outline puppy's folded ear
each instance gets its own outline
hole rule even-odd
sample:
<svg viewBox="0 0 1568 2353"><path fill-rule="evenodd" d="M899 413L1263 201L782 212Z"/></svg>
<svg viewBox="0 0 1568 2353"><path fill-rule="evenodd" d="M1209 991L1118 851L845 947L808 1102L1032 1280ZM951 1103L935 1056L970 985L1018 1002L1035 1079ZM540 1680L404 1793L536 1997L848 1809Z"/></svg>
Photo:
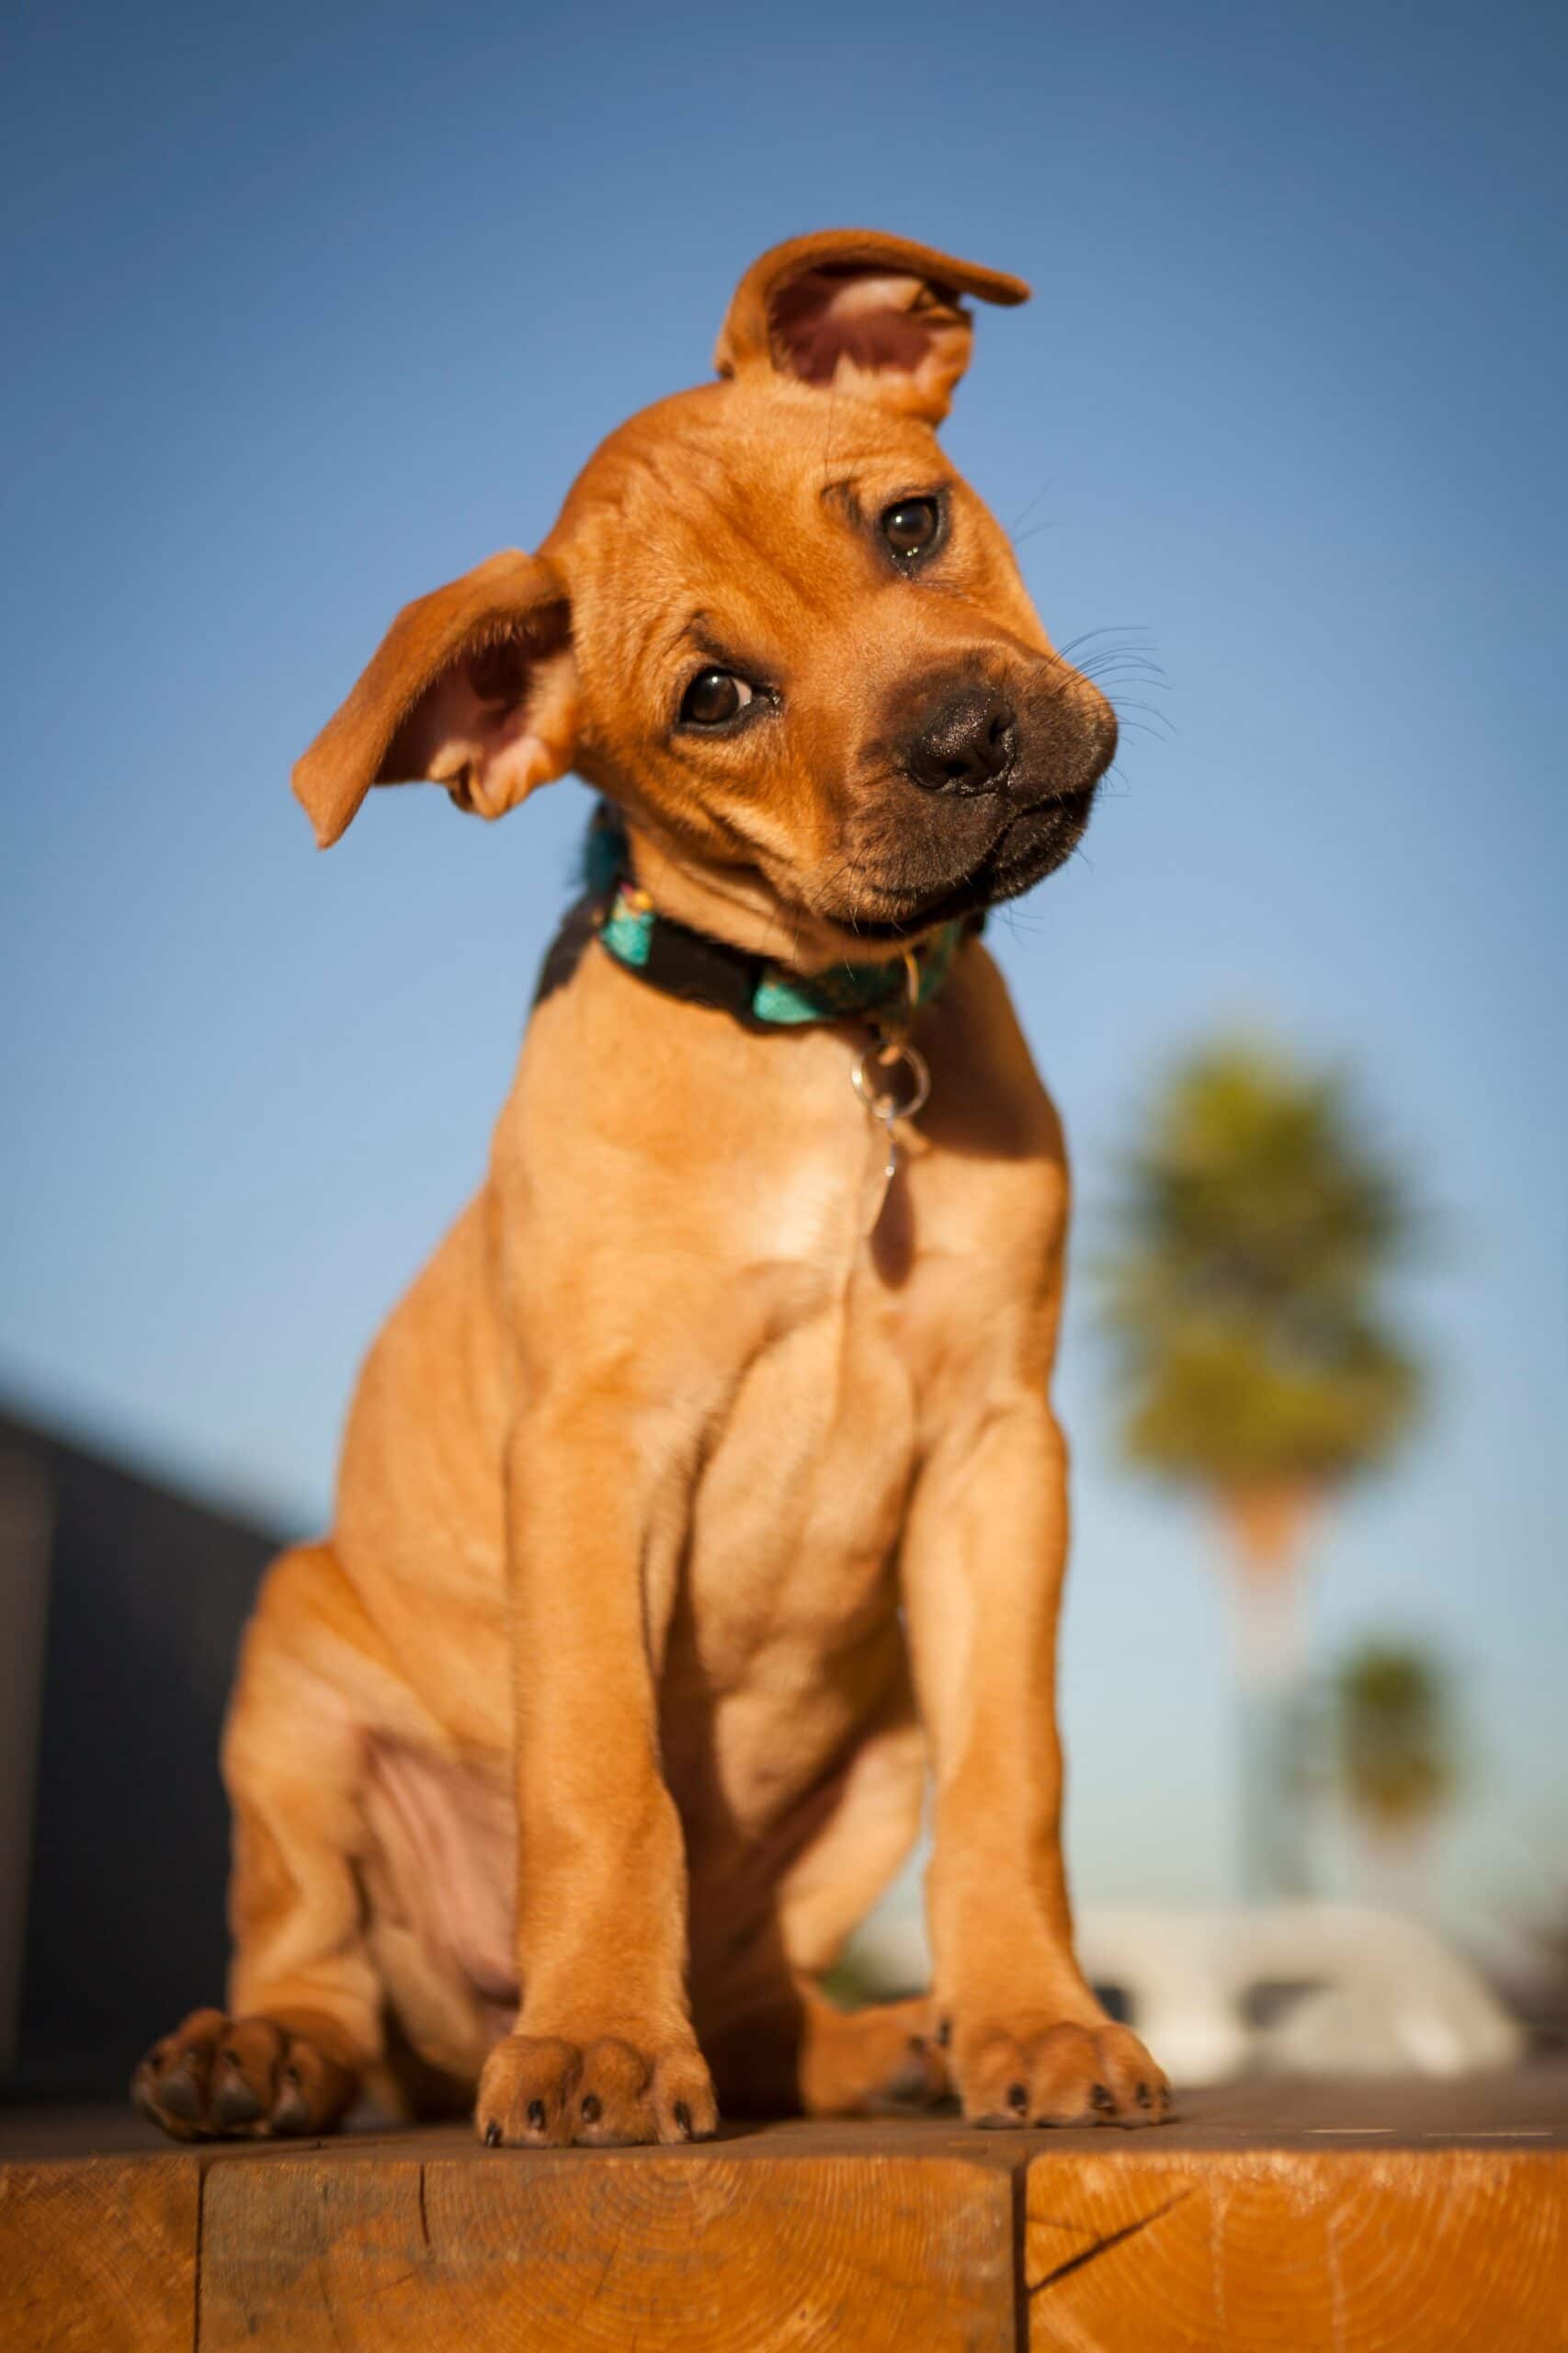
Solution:
<svg viewBox="0 0 1568 2353"><path fill-rule="evenodd" d="M803 237L773 248L751 267L736 290L715 352L718 373L733 378L767 370L875 400L886 407L937 424L947 413L953 387L967 367L973 331L962 295L1009 306L1028 299L1024 280L956 259L917 244L871 232L835 231Z"/></svg>
<svg viewBox="0 0 1568 2353"><path fill-rule="evenodd" d="M293 769L292 783L324 848L341 837L371 785L422 780L442 783L458 805L492 818L515 805L535 787L566 773L574 756L578 713L577 681L565 587L545 558L506 551L403 609L349 696Z"/></svg>

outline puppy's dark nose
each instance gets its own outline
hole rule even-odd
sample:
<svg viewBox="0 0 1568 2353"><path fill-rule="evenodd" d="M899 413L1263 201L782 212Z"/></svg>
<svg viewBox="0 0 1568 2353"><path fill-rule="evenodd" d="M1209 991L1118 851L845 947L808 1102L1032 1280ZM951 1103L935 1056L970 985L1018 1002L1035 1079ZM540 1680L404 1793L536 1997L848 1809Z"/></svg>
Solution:
<svg viewBox="0 0 1568 2353"><path fill-rule="evenodd" d="M960 688L926 717L905 753L905 763L911 779L926 790L971 795L997 790L1017 758L1017 719L1011 702L994 688L976 684Z"/></svg>

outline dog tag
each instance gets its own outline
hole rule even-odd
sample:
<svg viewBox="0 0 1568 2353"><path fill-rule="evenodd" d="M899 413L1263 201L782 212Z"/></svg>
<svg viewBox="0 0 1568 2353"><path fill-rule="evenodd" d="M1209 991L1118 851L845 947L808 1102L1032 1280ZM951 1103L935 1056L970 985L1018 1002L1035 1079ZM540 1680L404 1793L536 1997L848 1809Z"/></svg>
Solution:
<svg viewBox="0 0 1568 2353"><path fill-rule="evenodd" d="M915 1116L929 1098L929 1071L923 1056L905 1040L894 1038L869 1046L851 1073L854 1088L872 1120L881 1125L885 1152L881 1188L870 1226L877 1225L900 1162L895 1123Z"/></svg>
<svg viewBox="0 0 1568 2353"><path fill-rule="evenodd" d="M891 1185L897 1172L899 1162L899 1152L894 1124L891 1120L884 1123L885 1161L883 1172L884 1188Z"/></svg>

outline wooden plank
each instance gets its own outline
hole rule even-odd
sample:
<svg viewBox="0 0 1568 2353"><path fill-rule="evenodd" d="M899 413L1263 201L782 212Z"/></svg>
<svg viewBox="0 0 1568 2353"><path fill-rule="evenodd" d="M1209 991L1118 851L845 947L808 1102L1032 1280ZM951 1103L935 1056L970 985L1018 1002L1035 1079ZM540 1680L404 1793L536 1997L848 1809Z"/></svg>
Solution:
<svg viewBox="0 0 1568 2353"><path fill-rule="evenodd" d="M199 2160L179 2154L0 2166L0 2345L8 2353L189 2353L194 2344L200 2172Z"/></svg>
<svg viewBox="0 0 1568 2353"><path fill-rule="evenodd" d="M1173 2120L1150 2138L1127 2137L1103 2129L989 2134L966 2127L952 2110L921 2118L825 2121L797 2119L727 2125L716 2143L681 2152L681 2162L826 2154L950 2155L1012 2163L1032 2154L1089 2151L1102 2155L1122 2147L1159 2152L1297 2148L1306 2150L1474 2146L1568 2151L1568 2063L1560 2058L1517 2071L1461 2079L1254 2080L1179 2094ZM124 2103L97 2109L0 2109L0 2163L130 2153L170 2154L171 2143ZM216 2143L201 2144L203 2161L278 2164L318 2153L358 2163L372 2157L469 2159L483 2165L495 2161L464 2123L426 2128L358 2129L323 2142L282 2143ZM658 2153L622 2152L627 2159Z"/></svg>
<svg viewBox="0 0 1568 2353"><path fill-rule="evenodd" d="M1249 2353L1392 2353L1392 2348L1485 2347L1485 2353L1558 2353L1568 2345L1568 2157L1556 2150L1373 2148L1355 2150L1131 2151L1034 2156L1026 2176L1024 2269L1030 2353L1070 2347L1074 2353L1197 2353L1234 2347Z"/></svg>
<svg viewBox="0 0 1568 2353"><path fill-rule="evenodd" d="M1560 2058L1536 2066L1459 2078L1409 2076L1358 2079L1256 2077L1228 2085L1178 2092L1173 2121L1158 2132L1158 2148L1205 2150L1297 2147L1320 2153L1328 2148L1376 2150L1387 2146L1568 2149L1568 2065ZM1103 2154L1107 2143L1103 2132L1092 2140ZM1063 2135L1051 2134L1049 2146L1062 2145Z"/></svg>
<svg viewBox="0 0 1568 2353"><path fill-rule="evenodd" d="M982 2158L885 2154L739 2157L720 2147L679 2153L500 2153L415 2162L355 2162L339 2155L213 2165L208 2172L203 2225L200 2353L228 2353L285 2336L293 2353L418 2353L460 2344L465 2353L678 2347L687 2353L823 2353L844 2347L867 2353L1005 2353L1017 2344L1012 2170Z"/></svg>
<svg viewBox="0 0 1568 2353"><path fill-rule="evenodd" d="M976 2133L956 2119L733 2126L717 2143L678 2151L485 2152L465 2127L353 2133L323 2143L214 2144L176 2155L127 2113L0 2115L1 2353L190 2348L196 2299L200 2353L279 2342L295 2353L444 2353L444 2348L683 2347L683 2353L863 2352L1057 2346L1142 2353L1234 2345L1262 2353L1477 2345L1489 2353L1568 2348L1568 2071L1558 2065L1468 2083L1245 2084L1183 2097L1175 2123L1159 2132ZM148 2154L110 2158L85 2152L140 2144Z"/></svg>

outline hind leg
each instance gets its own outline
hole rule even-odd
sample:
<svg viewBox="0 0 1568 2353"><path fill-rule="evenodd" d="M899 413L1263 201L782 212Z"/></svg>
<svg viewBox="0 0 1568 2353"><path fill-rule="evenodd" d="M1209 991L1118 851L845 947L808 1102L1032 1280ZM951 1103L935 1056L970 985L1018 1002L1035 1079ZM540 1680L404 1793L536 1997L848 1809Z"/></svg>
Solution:
<svg viewBox="0 0 1568 2353"><path fill-rule="evenodd" d="M381 2056L381 1986L364 1943L356 1856L362 1844L359 1782L364 1723L350 1691L357 1676L378 1677L357 1605L327 1545L285 1553L268 1573L245 1638L225 1733L223 1768L235 1821L229 1908L233 1947L227 2008L195 2011L145 2055L131 2087L138 2108L176 2138L312 2133L332 2129L352 2103L366 2070Z"/></svg>
<svg viewBox="0 0 1568 2353"><path fill-rule="evenodd" d="M768 2001L703 2038L703 2045L725 2114L841 2116L881 2114L895 2109L929 2108L949 2097L950 2083L926 1996L876 2004L848 2013L835 2008L809 1979L781 1980Z"/></svg>

